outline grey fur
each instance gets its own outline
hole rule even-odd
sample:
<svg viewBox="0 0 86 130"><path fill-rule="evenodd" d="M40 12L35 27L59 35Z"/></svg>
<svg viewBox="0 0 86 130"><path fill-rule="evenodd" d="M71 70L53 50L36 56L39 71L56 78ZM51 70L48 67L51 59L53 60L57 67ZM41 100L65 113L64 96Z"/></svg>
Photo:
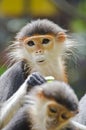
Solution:
<svg viewBox="0 0 86 130"><path fill-rule="evenodd" d="M41 35L46 34L55 34L56 36L57 33L62 31L63 32L67 31L63 29L59 26L51 21L50 21L46 19L40 20L42 19L37 19L39 20L33 21L30 23L29 23L21 29L19 33L17 34L16 39L20 39L26 36L31 36L35 34L43 34Z"/></svg>
<svg viewBox="0 0 86 130"><path fill-rule="evenodd" d="M77 110L78 110L78 101L77 97L74 92L71 88L70 86L63 82L56 81L56 82L53 83L53 82L49 84L45 85L45 87L43 86L44 87L43 91L44 95L48 98L54 98L54 100L55 100L61 104L65 106L70 110L72 111Z"/></svg>
<svg viewBox="0 0 86 130"><path fill-rule="evenodd" d="M86 125L86 93L81 99L79 103L79 114L73 119L76 121L80 123L81 124Z"/></svg>
<svg viewBox="0 0 86 130"><path fill-rule="evenodd" d="M3 102L10 98L13 94L14 93L15 93L25 80L26 77L24 71L24 62L19 62L15 64L11 67L3 74L1 75L0 80L0 102Z"/></svg>

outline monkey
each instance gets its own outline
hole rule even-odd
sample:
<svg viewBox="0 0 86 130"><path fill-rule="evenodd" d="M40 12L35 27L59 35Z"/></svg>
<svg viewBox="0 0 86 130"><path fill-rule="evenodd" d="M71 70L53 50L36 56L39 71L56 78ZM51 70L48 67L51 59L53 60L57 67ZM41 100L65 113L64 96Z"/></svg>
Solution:
<svg viewBox="0 0 86 130"><path fill-rule="evenodd" d="M64 55L64 51L70 47L68 46L71 46L70 40L67 38L66 31L51 21L50 21L46 19L40 19L33 21L24 26L16 36L15 39L14 44L13 44L8 48L10 49L8 55L9 58L12 64L18 61L24 61L26 62L27 70L27 76L28 74L28 73L32 73L35 71L41 72L39 73L44 77L52 75L56 80L63 81L67 83L68 82L68 78L66 72L66 68L62 59L62 55Z"/></svg>
<svg viewBox="0 0 86 130"><path fill-rule="evenodd" d="M21 107L21 104L23 104L22 100L26 94L27 92L27 88L29 88L27 83L28 79L30 82L29 75L30 75L35 72L39 72L43 77L50 76L51 74L57 81L68 83L68 78L66 72L66 68L64 64L64 62L66 61L62 60L62 55L64 55L64 51L71 45L68 44L71 44L70 40L67 38L66 31L57 25L50 21L46 19L42 20L39 19L28 24L20 30L20 31L15 38L14 44L9 47L10 51L8 54L9 59L10 59L12 64L20 62L23 64L23 69L25 77L24 78L19 85L17 78L16 81L18 83L17 87L14 92L14 85L12 84L9 86L13 85L13 90L11 91L10 87L7 96L1 104L1 110L0 108L1 113L0 120L2 122L0 127L3 128L7 125L16 113ZM4 90L2 88L0 94L3 99L3 95L2 95L5 90L6 87L5 86L7 84L4 84ZM8 120L7 118L10 112L12 113L11 118L10 116ZM37 75L35 82L37 81L37 85L39 85L37 80L39 76ZM13 109L12 106L14 106L15 113L12 109ZM44 78L43 78L43 82L40 83L40 84L45 82ZM3 113L3 110L7 111L5 112L6 114ZM32 81L30 86L34 86L36 85L32 85ZM27 80L24 82L25 78ZM15 79L15 77L11 79ZM9 76L9 71L8 74ZM2 84L1 87L3 86ZM15 99L15 103L14 101Z"/></svg>
<svg viewBox="0 0 86 130"><path fill-rule="evenodd" d="M45 19L43 20L41 20L39 19L28 24L20 30L20 31L15 38L15 42L9 47L10 49L10 53L9 51L8 56L10 60L12 63L19 62L19 61L23 63L20 64L23 64L23 70L25 74L23 81L22 80L18 87L18 88L14 89L15 84L13 87L12 87L13 89L11 91L11 86L10 84L10 89L8 90L7 97L8 98L4 97L4 100L1 100L2 101L2 106L1 104L2 110L2 111L4 110L3 107L7 105L3 105L6 100L8 99L9 103L10 102L9 98L13 97L14 92L15 93L22 84L27 77L34 72L39 72L43 77L51 75L57 80L67 82L67 77L64 69L65 69L61 60L61 55L66 46L65 44L66 40L66 36L65 32L62 28L50 21ZM8 89L4 86L6 85L1 84L1 90L0 94L1 99L3 98L3 93L5 93L5 89ZM15 79L15 77L12 76L12 80L13 82L13 78ZM9 107L8 107L10 111L11 106L10 109ZM8 74L6 75L9 75L9 71ZM16 84L14 82L12 83ZM9 84L8 87L9 88ZM14 71L13 72L14 74ZM8 80L7 81L8 83ZM3 86L5 87L2 87Z"/></svg>
<svg viewBox="0 0 86 130"><path fill-rule="evenodd" d="M49 130L59 130L68 123L68 121L78 113L78 101L77 97L72 89L66 83L58 81L52 81L54 82L45 83L39 86L36 86L31 89L25 97L25 103L23 107L13 118L8 124L7 126L2 129L3 130L35 130L33 129L38 130L38 129L40 130L44 129ZM15 116L18 115L17 117Z"/></svg>

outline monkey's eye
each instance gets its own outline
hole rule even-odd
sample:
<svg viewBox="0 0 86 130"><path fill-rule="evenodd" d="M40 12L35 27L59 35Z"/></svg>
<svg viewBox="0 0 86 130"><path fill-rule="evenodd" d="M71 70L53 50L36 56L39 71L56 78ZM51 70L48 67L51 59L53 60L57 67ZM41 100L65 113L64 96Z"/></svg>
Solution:
<svg viewBox="0 0 86 130"><path fill-rule="evenodd" d="M49 110L51 113L56 114L57 113L57 109L53 107L50 107Z"/></svg>
<svg viewBox="0 0 86 130"><path fill-rule="evenodd" d="M32 41L28 41L27 44L29 46L34 46L36 44Z"/></svg>
<svg viewBox="0 0 86 130"><path fill-rule="evenodd" d="M43 38L42 44L47 44L51 41L49 39L45 38L44 40Z"/></svg>
<svg viewBox="0 0 86 130"><path fill-rule="evenodd" d="M70 117L65 113L63 113L61 116L62 119L66 120Z"/></svg>

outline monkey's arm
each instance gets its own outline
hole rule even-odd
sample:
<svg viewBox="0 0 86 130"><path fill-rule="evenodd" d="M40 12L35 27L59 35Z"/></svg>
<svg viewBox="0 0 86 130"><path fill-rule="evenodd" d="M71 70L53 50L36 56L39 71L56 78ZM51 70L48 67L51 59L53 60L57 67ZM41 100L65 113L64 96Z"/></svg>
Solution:
<svg viewBox="0 0 86 130"><path fill-rule="evenodd" d="M14 115L18 110L21 106L22 104L23 106L23 100L25 95L27 94L28 90L29 89L33 86L38 85L40 85L44 83L45 81L45 79L38 73L32 73L34 74L30 75L20 87L17 91L17 92L13 94L13 96L3 103L2 104L0 110L0 127L4 127L12 118Z"/></svg>
<svg viewBox="0 0 86 130"><path fill-rule="evenodd" d="M25 70L24 69L25 63L23 62L18 62L16 63L5 71L1 76L0 79L0 102L3 102L10 98L19 88L23 83L25 81L26 77Z"/></svg>
<svg viewBox="0 0 86 130"><path fill-rule="evenodd" d="M67 124L68 125L61 129L62 130L86 130L86 126L82 124L81 124L78 122L72 120Z"/></svg>
<svg viewBox="0 0 86 130"><path fill-rule="evenodd" d="M26 91L28 84L25 82L19 89L14 95L13 93L13 96L9 99L3 103L2 104L0 110L0 123L1 127L2 127L8 123L13 116L21 106L23 104L20 104L24 101L22 101L24 96L26 93Z"/></svg>
<svg viewBox="0 0 86 130"><path fill-rule="evenodd" d="M20 108L16 114L6 126L2 129L0 130L30 130L30 127L31 125L28 121L29 116L28 118L26 113L27 112L25 112L27 108L25 107L21 107L23 108Z"/></svg>
<svg viewBox="0 0 86 130"><path fill-rule="evenodd" d="M86 126L86 93L81 99L79 103L79 110L80 108L79 112L80 111L76 117L75 116L74 121L78 122Z"/></svg>

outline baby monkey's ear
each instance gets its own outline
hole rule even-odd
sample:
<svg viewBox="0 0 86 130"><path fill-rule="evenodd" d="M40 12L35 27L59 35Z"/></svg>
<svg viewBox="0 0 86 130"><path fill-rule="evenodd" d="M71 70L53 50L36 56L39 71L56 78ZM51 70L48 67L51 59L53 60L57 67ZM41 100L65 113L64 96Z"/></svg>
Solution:
<svg viewBox="0 0 86 130"><path fill-rule="evenodd" d="M59 32L56 37L56 40L61 43L65 41L67 37L68 36L64 33L66 32Z"/></svg>

